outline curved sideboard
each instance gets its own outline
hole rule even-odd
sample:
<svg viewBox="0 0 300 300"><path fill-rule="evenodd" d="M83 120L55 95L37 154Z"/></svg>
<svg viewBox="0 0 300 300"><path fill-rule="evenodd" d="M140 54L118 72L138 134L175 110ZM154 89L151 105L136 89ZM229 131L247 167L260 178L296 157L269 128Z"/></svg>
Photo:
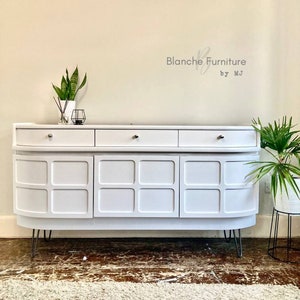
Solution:
<svg viewBox="0 0 300 300"><path fill-rule="evenodd" d="M42 124L14 124L13 137L14 183L14 211L17 216L18 225L33 229L50 230L235 230L255 225L258 208L258 187L244 180L252 168L247 162L258 160L260 147L259 136L251 126L180 126L128 125L43 125Z"/></svg>

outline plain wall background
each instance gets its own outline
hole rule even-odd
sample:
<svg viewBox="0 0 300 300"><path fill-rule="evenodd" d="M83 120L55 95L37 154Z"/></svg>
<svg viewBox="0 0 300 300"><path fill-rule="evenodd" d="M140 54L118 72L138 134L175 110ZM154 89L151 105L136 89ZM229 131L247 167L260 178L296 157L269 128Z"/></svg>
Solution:
<svg viewBox="0 0 300 300"><path fill-rule="evenodd" d="M194 0L181 1L177 0L51 0L0 0L0 95L1 99L0 114L2 122L0 128L0 236L19 236L21 230L13 225L15 221L12 209L12 161L11 157L12 123L17 122L58 123L58 112L53 100L54 92L50 83L59 84L66 67L72 70L78 65L81 79L86 71L88 75L88 86L79 96L78 107L86 109L87 123L108 124L160 124L247 125L258 116L265 122L287 115L292 115L296 123L299 122L300 76L300 2L296 0L255 0L251 1L225 0L214 1ZM246 66L212 66L205 72L197 66L167 66L167 57L186 59L203 55L208 50L207 55L215 59L246 59ZM261 186L260 218L269 217L271 206L270 197ZM263 236L267 233L259 225L249 231L249 236ZM234 71L242 71L242 76L234 76ZM221 76L221 71L229 72L228 77Z"/></svg>

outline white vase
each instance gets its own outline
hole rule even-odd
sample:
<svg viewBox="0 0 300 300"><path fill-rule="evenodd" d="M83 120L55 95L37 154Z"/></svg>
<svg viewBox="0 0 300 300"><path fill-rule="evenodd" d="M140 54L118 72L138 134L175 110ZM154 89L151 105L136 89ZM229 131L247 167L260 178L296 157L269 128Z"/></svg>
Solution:
<svg viewBox="0 0 300 300"><path fill-rule="evenodd" d="M62 112L60 112L60 117L59 124L70 124L72 123L71 118L73 110L76 108L76 102L73 100L60 100L61 108L62 108Z"/></svg>

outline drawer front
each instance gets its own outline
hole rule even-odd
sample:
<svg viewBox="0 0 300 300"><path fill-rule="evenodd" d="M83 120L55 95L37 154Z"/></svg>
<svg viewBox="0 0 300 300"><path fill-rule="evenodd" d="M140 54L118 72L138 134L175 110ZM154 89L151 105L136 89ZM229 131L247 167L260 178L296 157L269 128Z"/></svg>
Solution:
<svg viewBox="0 0 300 300"><path fill-rule="evenodd" d="M179 146L182 147L256 147L257 143L256 132L253 130L179 130Z"/></svg>
<svg viewBox="0 0 300 300"><path fill-rule="evenodd" d="M117 146L122 147L152 147L150 146L161 147L166 146L177 147L178 143L178 130L96 130L96 146L113 147Z"/></svg>
<svg viewBox="0 0 300 300"><path fill-rule="evenodd" d="M16 136L16 145L37 146L94 146L94 130L78 130L74 129L70 130L60 129L17 129Z"/></svg>

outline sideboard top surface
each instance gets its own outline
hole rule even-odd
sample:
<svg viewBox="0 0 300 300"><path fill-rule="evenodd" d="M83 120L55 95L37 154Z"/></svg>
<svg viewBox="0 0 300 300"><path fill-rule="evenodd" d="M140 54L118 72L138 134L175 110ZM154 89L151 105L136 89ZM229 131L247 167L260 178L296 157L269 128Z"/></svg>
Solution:
<svg viewBox="0 0 300 300"><path fill-rule="evenodd" d="M254 130L252 126L248 125L175 125L142 124L96 124L74 125L47 124L27 123L14 123L14 128L33 129L52 129L50 128L57 129L143 129L164 130L168 129L179 130L216 130L220 129L225 130Z"/></svg>

